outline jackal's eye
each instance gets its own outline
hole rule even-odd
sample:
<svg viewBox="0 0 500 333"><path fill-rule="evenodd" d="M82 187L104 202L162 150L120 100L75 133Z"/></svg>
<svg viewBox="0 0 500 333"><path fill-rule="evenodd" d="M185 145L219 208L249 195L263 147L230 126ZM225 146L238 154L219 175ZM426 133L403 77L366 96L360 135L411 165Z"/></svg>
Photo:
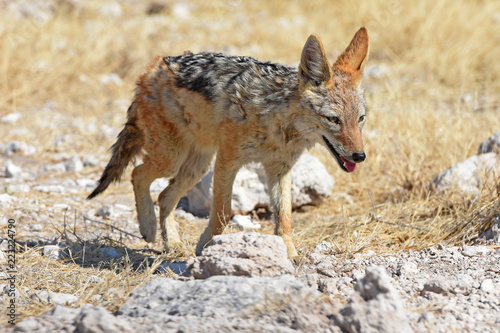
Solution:
<svg viewBox="0 0 500 333"><path fill-rule="evenodd" d="M326 116L327 120L336 124L340 124L340 120L339 117L335 116L327 116L327 118Z"/></svg>
<svg viewBox="0 0 500 333"><path fill-rule="evenodd" d="M365 119L365 115L364 115L360 116L358 123L359 122L360 123L364 121Z"/></svg>

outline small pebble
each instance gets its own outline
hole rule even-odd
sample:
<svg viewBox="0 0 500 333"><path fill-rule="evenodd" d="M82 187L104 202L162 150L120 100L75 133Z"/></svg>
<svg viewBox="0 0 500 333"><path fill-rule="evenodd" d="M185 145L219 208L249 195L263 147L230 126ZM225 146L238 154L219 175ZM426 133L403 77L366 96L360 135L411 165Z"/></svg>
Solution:
<svg viewBox="0 0 500 333"><path fill-rule="evenodd" d="M491 292L495 290L495 286L493 280L491 279L486 279L482 281L480 288L481 291L486 292Z"/></svg>
<svg viewBox="0 0 500 333"><path fill-rule="evenodd" d="M78 172L82 171L84 166L82 161L76 156L73 156L72 158L64 163L66 171L69 172Z"/></svg>
<svg viewBox="0 0 500 333"><path fill-rule="evenodd" d="M30 226L30 230L33 231L41 231L42 229L42 225L37 223L38 224L31 224Z"/></svg>
<svg viewBox="0 0 500 333"><path fill-rule="evenodd" d="M104 205L98 209L96 215L104 218L108 218L113 215L114 211L113 206L109 205Z"/></svg>
<svg viewBox="0 0 500 333"><path fill-rule="evenodd" d="M65 210L70 208L70 206L68 204L64 203L56 203L58 204L54 204L53 207L54 209L58 209L58 210L60 209Z"/></svg>
<svg viewBox="0 0 500 333"><path fill-rule="evenodd" d="M486 246L480 245L476 246L465 246L462 252L462 255L469 257L484 256L489 254L493 252L493 249L490 248Z"/></svg>
<svg viewBox="0 0 500 333"><path fill-rule="evenodd" d="M94 167L98 165L99 164L99 160L96 156L92 155L87 155L83 157L83 166L86 167Z"/></svg>
<svg viewBox="0 0 500 333"><path fill-rule="evenodd" d="M105 281L104 279L94 275L93 275L88 278L88 282L93 283L100 283Z"/></svg>
<svg viewBox="0 0 500 333"><path fill-rule="evenodd" d="M19 176L22 172L21 168L15 165L11 160L7 160L5 168L5 177L10 178L15 178Z"/></svg>
<svg viewBox="0 0 500 333"><path fill-rule="evenodd" d="M10 113L0 118L0 121L1 123L12 124L18 121L21 117L21 112L12 112L14 113Z"/></svg>
<svg viewBox="0 0 500 333"><path fill-rule="evenodd" d="M0 207L6 208L11 206L13 202L13 201L12 197L8 194L6 193L2 193L4 194L0 194Z"/></svg>
<svg viewBox="0 0 500 333"><path fill-rule="evenodd" d="M261 227L260 223L256 221L253 221L250 216L239 215L237 214L235 215L234 215L231 221L231 224L235 225L240 229L246 231L260 229Z"/></svg>
<svg viewBox="0 0 500 333"><path fill-rule="evenodd" d="M48 257L46 258L57 260L62 258L61 252L61 248L57 245L45 245L43 248L42 252L44 256Z"/></svg>

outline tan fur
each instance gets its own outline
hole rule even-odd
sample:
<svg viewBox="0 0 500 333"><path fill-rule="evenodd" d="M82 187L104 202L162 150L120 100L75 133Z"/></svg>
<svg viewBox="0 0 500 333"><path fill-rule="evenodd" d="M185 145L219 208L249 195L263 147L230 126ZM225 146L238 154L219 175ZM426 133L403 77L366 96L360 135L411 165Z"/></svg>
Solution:
<svg viewBox="0 0 500 333"><path fill-rule="evenodd" d="M292 238L291 169L302 152L318 141L327 147L344 171L365 159L361 134L365 113L363 94L359 85L368 54L369 42L366 29L361 28L349 46L332 67L326 58L326 53L318 36L312 35L305 44L298 69L277 64L265 63L249 57L236 57L207 53L193 54L189 53L176 57L156 57L138 80L134 100L129 111L127 124L113 147L113 155L100 180L98 186L89 198L101 193L113 181L117 180L133 156L143 151L143 163L133 170L132 178L141 233L146 241L155 242L157 225L153 202L148 189L154 180L161 177L170 178L169 186L159 195L160 223L165 250L175 249L181 241L172 213L182 195L199 181L208 170L213 157L217 154L214 170L213 201L209 225L201 237L196 250L198 255L214 236L221 233L231 217L232 184L240 167L252 161L261 162L267 174L269 191L276 224L275 233L283 237L290 257L297 255Z"/></svg>

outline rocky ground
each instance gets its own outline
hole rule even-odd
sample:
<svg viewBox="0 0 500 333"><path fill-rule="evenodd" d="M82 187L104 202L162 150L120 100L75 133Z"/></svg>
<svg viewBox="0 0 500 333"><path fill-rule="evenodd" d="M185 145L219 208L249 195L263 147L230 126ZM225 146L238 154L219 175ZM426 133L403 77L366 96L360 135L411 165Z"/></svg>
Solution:
<svg viewBox="0 0 500 333"><path fill-rule="evenodd" d="M27 318L13 327L4 328L6 332L133 332L137 331L168 332L236 331L253 332L421 332L497 332L500 328L500 247L483 245L456 247L437 246L416 252L380 256L370 251L358 254L352 258L339 258L331 253L331 244L323 242L303 261L294 266L286 257L286 249L280 237L252 233L235 233L216 237L213 246L206 249L202 256L171 267L181 273L173 278L156 278L136 289L114 315L104 308L87 304L79 308L68 307L68 295L52 294L47 296L47 301L57 304L53 310L37 318Z"/></svg>
<svg viewBox="0 0 500 333"><path fill-rule="evenodd" d="M82 305L82 295L52 291L48 289L30 290L26 288L15 291L20 304L32 302L56 305L53 309L38 317L28 317L15 325L2 328L7 332L133 332L141 330L183 332L219 331L276 332L451 332L455 331L496 332L500 329L500 216L475 246L435 246L421 251L386 254L378 254L372 251L359 251L352 257L340 256L333 244L326 242L319 244L298 263L289 261L281 238L257 233L240 233L223 235L215 239L200 257L188 261L160 263L156 272L168 277L153 278L133 291L114 314L99 304L98 298ZM105 163L103 156L77 156L57 155L51 162L35 163L29 159L35 148L22 142L8 142L2 149L5 193L0 195L0 205L15 219L19 245L38 251L46 260L69 261L82 266L123 260L127 261L131 253L139 253L132 248L142 241L137 234L132 198L119 193L87 204L83 198L95 184L94 180L81 176ZM485 172L493 177L498 164L496 135L491 137L477 155L440 174L434 181L438 192L457 186L467 193L479 193ZM317 205L331 192L334 179L306 169L323 170L323 165L314 156L306 155L296 166L294 183L303 185L295 189L296 207L304 203ZM255 166L246 169L234 200L241 213L249 213L243 207L252 201L255 208L265 202L265 183ZM181 203L174 215L202 227L207 221L184 210L206 211L210 196L210 177L206 177ZM95 247L78 245L83 238L89 241L96 239L113 239L126 243L128 247L108 245ZM260 229L261 225L250 218L236 215L232 222L242 230ZM0 277L5 283L0 286L2 302L9 303L9 274L4 271ZM7 262L8 244L5 238L0 245L0 258L5 269ZM165 181L159 181L152 185L152 192L160 192L166 185ZM88 283L105 283L99 276L91 276ZM83 212L70 218L66 214L73 211ZM72 254L88 253L82 260ZM148 260L147 252L140 257ZM105 265L101 269L114 269Z"/></svg>

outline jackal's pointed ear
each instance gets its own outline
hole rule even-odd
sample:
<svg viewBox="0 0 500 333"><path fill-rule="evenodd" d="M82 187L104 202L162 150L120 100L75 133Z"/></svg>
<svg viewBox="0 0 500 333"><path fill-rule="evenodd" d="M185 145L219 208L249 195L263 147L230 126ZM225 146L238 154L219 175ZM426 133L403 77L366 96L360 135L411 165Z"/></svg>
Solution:
<svg viewBox="0 0 500 333"><path fill-rule="evenodd" d="M332 76L332 70L326 56L322 43L317 35L311 35L306 42L303 49L299 69L299 79L303 84L310 83L314 85L319 85L330 80Z"/></svg>
<svg viewBox="0 0 500 333"><path fill-rule="evenodd" d="M342 53L334 64L333 68L351 75L353 85L358 86L361 82L363 69L368 58L369 50L369 38L368 31L364 26L358 30L346 50Z"/></svg>

